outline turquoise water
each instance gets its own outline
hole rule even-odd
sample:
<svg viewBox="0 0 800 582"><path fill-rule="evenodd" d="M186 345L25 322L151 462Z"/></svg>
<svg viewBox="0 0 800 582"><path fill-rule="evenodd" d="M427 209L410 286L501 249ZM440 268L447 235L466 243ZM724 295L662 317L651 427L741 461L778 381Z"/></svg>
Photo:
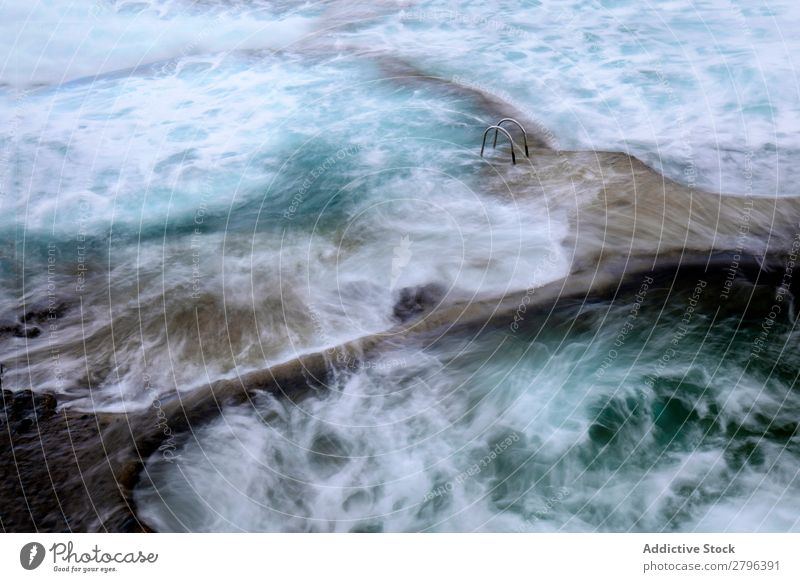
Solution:
<svg viewBox="0 0 800 582"><path fill-rule="evenodd" d="M587 1L386 3L192 2L172 1L4 4L0 15L0 318L13 322L32 305L64 304L57 321L31 337L3 336L4 387L56 391L64 405L80 410L146 409L154 398L246 373L396 326L393 309L401 288L435 284L448 302L520 292L557 280L569 271L568 212L544 212L535 199L517 196L477 155L481 130L495 119L487 97L524 114L555 149L628 151L682 184L756 197L797 194L799 87L795 71L800 10L787 0L752 7L732 0L657 3ZM152 460L136 500L148 524L163 530L435 531L797 530L798 500L794 330L791 318L777 326L769 357L748 360L759 322L742 323L735 313L711 323L708 309L695 317L674 355L668 351L688 300L678 292L663 313L652 303L617 347L631 304L599 302L582 315L563 310L543 332L496 330L476 338L454 337L428 347L400 344L365 368L339 378L331 391L294 404L264 396L252 407L231 408L185 443L175 466ZM547 186L566 199L584 195L566 181ZM502 146L487 155L496 162L508 153ZM410 82L408 71L428 78Z"/></svg>
<svg viewBox="0 0 800 582"><path fill-rule="evenodd" d="M9 186L28 195L17 200L16 217L33 235L49 229L57 235L71 236L81 215L81 203L92 206L84 225L92 234L127 228L138 234L145 228L185 223L194 224L199 212L209 228L233 227L220 221L235 209L234 221L258 215L259 219L294 226L293 219L323 218L341 222L341 207L371 204L382 192L374 187L409 172L444 167L464 180L476 169L463 158L479 122L474 103L444 101L434 92L419 94L381 79L374 65L365 59L235 54L162 63L145 73L34 91L24 102L25 130L16 140ZM57 169L58 195L53 197L53 175L43 168ZM48 135L46 143L35 136Z"/></svg>
<svg viewBox="0 0 800 582"><path fill-rule="evenodd" d="M146 521L165 531L798 531L795 508L799 497L797 417L800 405L794 385L798 370L797 333L790 321L772 327L769 353L751 357L759 329L743 329L740 315L719 313L715 291L694 288L651 291L644 301L628 295L610 303L560 309L529 331L507 328L469 338L440 340L433 346L397 350L334 383L328 392L293 403L269 397L231 410L186 442L175 462L151 461L136 500Z"/></svg>

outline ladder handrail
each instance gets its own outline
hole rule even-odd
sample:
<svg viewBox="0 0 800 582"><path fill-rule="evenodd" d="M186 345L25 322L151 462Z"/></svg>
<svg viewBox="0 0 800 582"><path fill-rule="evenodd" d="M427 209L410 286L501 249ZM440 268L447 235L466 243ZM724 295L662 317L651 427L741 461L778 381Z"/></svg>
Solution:
<svg viewBox="0 0 800 582"><path fill-rule="evenodd" d="M498 125L494 125L487 128L483 134L483 138L480 156L483 157L485 146L486 136L493 128L496 132L500 131L508 137L511 146L512 162L515 166L516 162L514 147L514 143L512 138L508 131Z"/></svg>
<svg viewBox="0 0 800 582"><path fill-rule="evenodd" d="M506 122L510 122L516 125L521 131L523 135L525 153L527 158L529 155L529 151L527 141L527 133L523 126L516 120L512 118L503 118L494 125L499 128ZM495 131L493 147L496 147L498 132L496 129Z"/></svg>

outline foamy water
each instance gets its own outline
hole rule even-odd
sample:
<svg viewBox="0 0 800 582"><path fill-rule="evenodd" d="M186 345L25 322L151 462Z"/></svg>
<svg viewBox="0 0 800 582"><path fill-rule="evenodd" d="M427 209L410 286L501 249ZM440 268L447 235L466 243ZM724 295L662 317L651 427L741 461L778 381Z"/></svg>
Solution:
<svg viewBox="0 0 800 582"><path fill-rule="evenodd" d="M537 124L557 149L628 151L682 184L752 196L796 195L800 91L795 70L800 12L789 0L752 7L729 0L645 4L623 1L461 2L315 3L273 2L169 2L5 3L0 10L0 312L4 329L0 358L7 367L3 388L58 392L62 405L82 410L143 410L158 396L197 388L396 326L394 306L402 289L433 284L446 302L535 289L569 272L568 212L519 195L477 155L481 130L494 119L479 95L493 97ZM670 361L656 386L645 381L664 352L663 338L643 335L609 365L609 347L626 315L615 312L582 330L540 338L497 332L473 342L457 336L431 349L403 344L335 382L331 391L295 405L265 396L254 407L231 408L184 445L178 465L152 460L137 499L141 515L156 529L345 531L490 530L793 530L799 526L785 508L798 504L796 406L787 374L775 377L736 364L751 340L733 335L734 321L713 329L697 322L693 343L735 347L730 356L711 351ZM567 200L585 195L566 180L547 188ZM442 83L396 78L397 63ZM667 336L680 312L661 321ZM795 332L786 328L780 345L791 346ZM487 158L502 163L502 147Z"/></svg>
<svg viewBox="0 0 800 582"><path fill-rule="evenodd" d="M726 192L755 195L797 194L794 158L798 155L797 125L800 90L797 74L798 38L788 32L800 23L800 12L792 1L773 1L756 6L732 0L658 2L572 0L534 2L524 7L512 2L414 2L390 17L362 24L357 31L345 35L356 43L384 47L409 59L426 72L480 87L510 101L554 131L562 148L624 151L637 156L676 180Z"/></svg>
<svg viewBox="0 0 800 582"><path fill-rule="evenodd" d="M735 333L736 318L714 322L706 313L693 316L678 345L673 340L690 298L675 293L663 312L657 303L644 308L631 328L628 316L634 301L592 307L589 319L605 321L600 331L562 325L531 336L507 328L476 341L444 341L435 347L394 351L334 383L328 394L293 403L269 397L230 410L189 441L168 463L155 456L136 498L145 521L165 531L795 531L800 525L792 507L800 492L796 459L797 436L791 436L799 404L790 387L794 376L746 364L755 333ZM797 366L796 353L774 353L780 368ZM796 332L781 327L779 343L785 346L796 340Z"/></svg>

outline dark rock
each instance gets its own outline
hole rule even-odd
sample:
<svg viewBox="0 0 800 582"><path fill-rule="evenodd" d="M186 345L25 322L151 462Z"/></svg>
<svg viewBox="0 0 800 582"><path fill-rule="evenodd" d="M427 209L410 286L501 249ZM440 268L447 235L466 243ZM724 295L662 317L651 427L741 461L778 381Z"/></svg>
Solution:
<svg viewBox="0 0 800 582"><path fill-rule="evenodd" d="M2 394L7 415L13 409L22 416L0 432L0 474L8 477L0 480L0 532L84 532L88 531L141 532L149 529L136 518L130 493L137 470L141 465L133 436L147 430L152 419L126 416L123 423L111 422L115 415L93 414L76 415L66 411L62 414L50 414L56 408L56 397L48 394L34 394L28 390L14 394L4 389Z"/></svg>
<svg viewBox="0 0 800 582"><path fill-rule="evenodd" d="M47 393L48 394L36 395L35 398L35 409L36 413L39 418L45 418L55 413L57 405L57 400L54 395Z"/></svg>
<svg viewBox="0 0 800 582"><path fill-rule="evenodd" d="M0 320L0 337L9 336L21 338L35 338L40 336L42 332L40 326L44 324L51 319L63 317L69 311L69 304L63 300L59 300L53 301L49 300L34 302L23 315L19 316L18 321L11 320L4 318Z"/></svg>
<svg viewBox="0 0 800 582"><path fill-rule="evenodd" d="M26 430L34 420L42 420L50 417L55 413L57 406L57 398L51 394L35 394L30 390L25 390L15 393L8 390L2 390L3 408L10 422L23 423L18 426L18 430Z"/></svg>
<svg viewBox="0 0 800 582"><path fill-rule="evenodd" d="M21 326L17 323L5 321L0 321L0 337L11 337L9 336L19 337L17 334Z"/></svg>
<svg viewBox="0 0 800 582"><path fill-rule="evenodd" d="M13 422L18 421L30 414L34 411L34 405L33 394L31 390L24 390L14 394L11 404L9 419Z"/></svg>
<svg viewBox="0 0 800 582"><path fill-rule="evenodd" d="M41 335L41 329L37 327L24 325L17 325L13 330L14 337L24 338L35 338Z"/></svg>
<svg viewBox="0 0 800 582"><path fill-rule="evenodd" d="M24 418L16 425L16 432L20 434L24 434L24 433L28 432L33 425L33 420L30 418Z"/></svg>
<svg viewBox="0 0 800 582"><path fill-rule="evenodd" d="M41 333L41 329L32 325L28 325L4 322L0 322L0 337L6 336L11 336L21 338L25 337L30 338L38 337Z"/></svg>
<svg viewBox="0 0 800 582"><path fill-rule="evenodd" d="M30 307L28 311L20 317L20 323L37 323L41 324L46 322L50 318L61 318L66 314L69 308L68 304L64 300L59 300L52 302L50 300L33 303Z"/></svg>
<svg viewBox="0 0 800 582"><path fill-rule="evenodd" d="M407 287L400 290L398 294L398 298L394 306L393 311L394 316L401 322L405 322L420 314L430 310L438 304L446 294L444 288L437 284L428 284L423 286Z"/></svg>

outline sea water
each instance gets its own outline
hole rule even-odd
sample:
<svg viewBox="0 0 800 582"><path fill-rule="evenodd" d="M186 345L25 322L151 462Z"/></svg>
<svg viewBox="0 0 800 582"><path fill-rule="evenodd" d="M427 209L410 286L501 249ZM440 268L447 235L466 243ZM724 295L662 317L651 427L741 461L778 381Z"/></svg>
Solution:
<svg viewBox="0 0 800 582"><path fill-rule="evenodd" d="M37 310L36 332L3 337L4 388L57 391L62 405L81 410L143 410L155 397L255 370L394 326L393 305L402 288L433 284L445 290L445 301L492 296L545 284L567 274L570 256L559 247L570 225L566 214L544 214L537 202L487 189L478 152L480 133L492 120L475 91L508 104L544 129L551 148L627 151L680 183L747 196L796 195L798 87L795 71L800 11L788 0L753 6L731 0L643 4L627 1L350 3L274 2L170 2L10 3L0 8L0 265L2 318L13 327L26 311ZM540 338L499 331L471 344L458 337L430 351L402 345L298 407L264 395L256 406L230 409L184 444L179 465L153 463L136 499L142 516L160 530L235 530L797 530L797 520L784 510L797 501L796 401L790 375L775 377L736 367L734 355L748 346L732 322L697 327L683 344L696 343L649 379L665 349L660 340L681 317L676 310L661 334L642 336L609 363L609 348L626 314L617 312L579 332ZM440 83L413 83L390 72L397 62ZM790 326L779 345L792 346Z"/></svg>

